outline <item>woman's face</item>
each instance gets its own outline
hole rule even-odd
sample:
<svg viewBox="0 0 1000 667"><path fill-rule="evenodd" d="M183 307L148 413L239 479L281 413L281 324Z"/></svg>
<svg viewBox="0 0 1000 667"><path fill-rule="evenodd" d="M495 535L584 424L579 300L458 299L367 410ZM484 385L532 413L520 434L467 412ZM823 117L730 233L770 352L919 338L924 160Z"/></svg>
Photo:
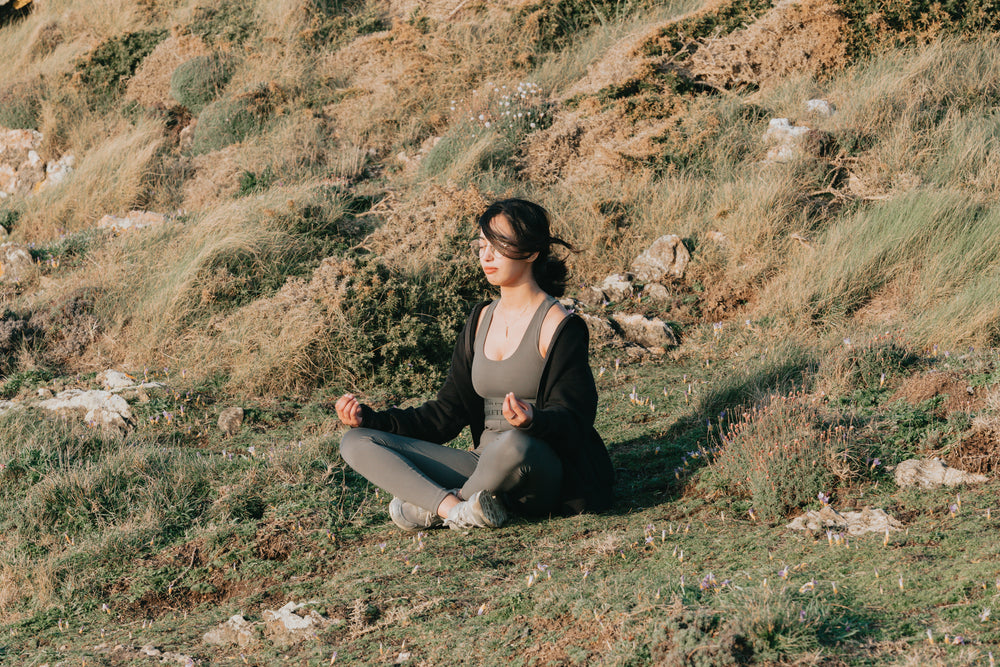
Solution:
<svg viewBox="0 0 1000 667"><path fill-rule="evenodd" d="M532 255L525 259L513 259L502 255L481 233L478 241L479 247L479 261L488 281L493 285L500 287L511 287L535 281L532 272L532 264L538 254ZM499 215L490 220L490 228L499 236L505 238L513 238L513 229L505 216Z"/></svg>

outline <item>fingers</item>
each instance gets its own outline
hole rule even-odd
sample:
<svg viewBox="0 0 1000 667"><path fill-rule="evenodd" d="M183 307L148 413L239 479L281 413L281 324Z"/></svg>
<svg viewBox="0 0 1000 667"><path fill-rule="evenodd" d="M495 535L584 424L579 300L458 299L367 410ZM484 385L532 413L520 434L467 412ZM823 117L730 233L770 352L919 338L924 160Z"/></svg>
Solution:
<svg viewBox="0 0 1000 667"><path fill-rule="evenodd" d="M512 393L509 393L505 396L502 410L504 416L511 425L517 427L522 427L527 425L531 422L533 410L530 404L519 399Z"/></svg>
<svg viewBox="0 0 1000 667"><path fill-rule="evenodd" d="M361 420L362 410L361 405L352 394L345 394L339 398L335 404L335 409L340 420L346 425L353 427L357 427L361 425Z"/></svg>

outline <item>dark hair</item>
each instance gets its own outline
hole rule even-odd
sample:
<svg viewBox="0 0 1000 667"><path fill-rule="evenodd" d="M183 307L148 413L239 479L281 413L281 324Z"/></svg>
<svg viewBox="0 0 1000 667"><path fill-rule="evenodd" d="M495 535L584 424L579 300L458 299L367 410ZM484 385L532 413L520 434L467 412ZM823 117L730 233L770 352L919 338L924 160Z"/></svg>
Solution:
<svg viewBox="0 0 1000 667"><path fill-rule="evenodd" d="M568 269L564 258L552 255L552 246L559 245L572 252L576 252L572 245L550 234L550 218L545 209L537 204L521 199L505 199L494 202L479 216L478 225L484 236L498 252L512 259L525 259L538 252L537 258L532 265L532 273L535 280L544 291L555 297L562 297L565 292ZM503 236L489 224L497 215L502 215L509 221L512 231L512 237Z"/></svg>

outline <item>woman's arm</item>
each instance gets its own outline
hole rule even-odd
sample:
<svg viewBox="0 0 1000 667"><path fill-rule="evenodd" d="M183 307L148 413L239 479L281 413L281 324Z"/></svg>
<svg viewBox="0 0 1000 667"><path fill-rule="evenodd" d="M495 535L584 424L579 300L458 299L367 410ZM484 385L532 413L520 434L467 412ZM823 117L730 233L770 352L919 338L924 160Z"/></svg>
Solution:
<svg viewBox="0 0 1000 667"><path fill-rule="evenodd" d="M568 455L573 448L572 440L591 428L596 416L597 402L597 392L589 362L589 333L585 324L579 317L571 316L564 322L550 346L551 359L542 383L545 392L544 396L540 396L528 426L522 429L527 433L545 440L559 453Z"/></svg>

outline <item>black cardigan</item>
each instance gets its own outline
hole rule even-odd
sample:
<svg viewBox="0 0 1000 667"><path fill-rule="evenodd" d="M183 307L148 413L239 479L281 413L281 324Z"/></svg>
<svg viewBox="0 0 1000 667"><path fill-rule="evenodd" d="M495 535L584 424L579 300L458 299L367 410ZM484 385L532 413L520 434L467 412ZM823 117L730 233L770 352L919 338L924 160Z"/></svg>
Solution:
<svg viewBox="0 0 1000 667"><path fill-rule="evenodd" d="M563 465L562 510L566 512L601 511L609 507L613 499L613 468L605 445L593 426L597 405L597 392L589 362L589 333L585 322L575 314L562 319L552 338L544 364L531 423L523 431L548 443L558 455ZM448 376L434 399L412 408L375 411L367 406L362 407L362 426L442 444L454 438L468 425L477 448L484 428L484 401L473 389L471 377L473 342L481 311L489 302L482 302L474 308L456 344Z"/></svg>

